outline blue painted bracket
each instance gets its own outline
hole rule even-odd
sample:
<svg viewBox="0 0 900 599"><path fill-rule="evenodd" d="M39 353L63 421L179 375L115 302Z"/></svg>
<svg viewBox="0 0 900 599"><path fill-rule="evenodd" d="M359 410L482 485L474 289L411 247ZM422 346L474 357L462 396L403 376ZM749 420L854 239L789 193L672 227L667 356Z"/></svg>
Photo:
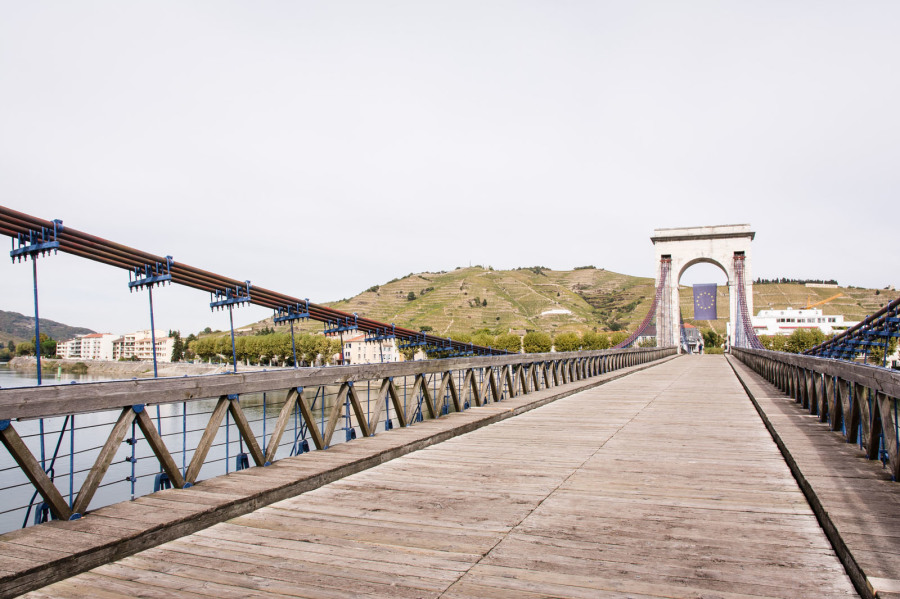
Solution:
<svg viewBox="0 0 900 599"><path fill-rule="evenodd" d="M43 256L51 252L55 252L59 249L58 233L63 229L62 220L56 219L52 221L53 223L53 230L43 227L39 230L30 230L27 234L19 233L16 238L12 238L12 248L10 255L13 262L20 262L30 257L34 258L38 254Z"/></svg>
<svg viewBox="0 0 900 599"><path fill-rule="evenodd" d="M246 303L252 299L250 293L251 287L249 279L244 286L236 286L233 288L229 288L222 290L216 290L211 296L210 309L215 310L234 305L238 305Z"/></svg>
<svg viewBox="0 0 900 599"><path fill-rule="evenodd" d="M310 318L309 309L309 301L307 297L303 303L297 303L293 305L283 307L279 307L274 310L274 315L273 319L275 323L289 322L297 320L304 320Z"/></svg>
<svg viewBox="0 0 900 599"><path fill-rule="evenodd" d="M366 343L394 339L396 338L394 322L390 327L378 327L375 331L367 332L365 340Z"/></svg>
<svg viewBox="0 0 900 599"><path fill-rule="evenodd" d="M418 335L415 335L411 338L406 340L399 343L399 348L404 349L408 348L415 347L427 346L426 336L425 332Z"/></svg>
<svg viewBox="0 0 900 599"><path fill-rule="evenodd" d="M166 263L157 262L153 264L146 264L138 267L134 267L129 273L129 286L130 290L139 289L145 287L153 287L157 285L161 285L172 281L171 268L174 263L172 256L166 256Z"/></svg>
<svg viewBox="0 0 900 599"><path fill-rule="evenodd" d="M326 336L336 334L347 331L358 329L358 316L355 312L352 316L343 317L326 321L324 324L324 333Z"/></svg>

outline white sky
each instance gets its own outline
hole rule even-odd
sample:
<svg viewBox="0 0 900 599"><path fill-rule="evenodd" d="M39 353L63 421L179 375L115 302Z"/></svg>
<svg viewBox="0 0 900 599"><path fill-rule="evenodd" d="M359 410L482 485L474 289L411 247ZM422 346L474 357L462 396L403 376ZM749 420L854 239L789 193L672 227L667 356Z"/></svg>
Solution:
<svg viewBox="0 0 900 599"><path fill-rule="evenodd" d="M653 276L656 263L649 238L653 228L750 222L758 234L752 251L754 276L828 278L859 286L900 285L896 212L900 170L900 3L892 1L726 2L402 1L318 2L0 2L0 204L205 269L319 302L345 297L408 272L481 264L502 268L533 265L562 269L588 264L634 275ZM128 295L126 272L61 255L39 261L42 317L114 333L149 326L145 294ZM209 314L207 295L171 287L154 294L159 328L227 328L226 313ZM0 260L0 309L32 313L31 266ZM238 324L257 320L269 312L245 308L235 314Z"/></svg>

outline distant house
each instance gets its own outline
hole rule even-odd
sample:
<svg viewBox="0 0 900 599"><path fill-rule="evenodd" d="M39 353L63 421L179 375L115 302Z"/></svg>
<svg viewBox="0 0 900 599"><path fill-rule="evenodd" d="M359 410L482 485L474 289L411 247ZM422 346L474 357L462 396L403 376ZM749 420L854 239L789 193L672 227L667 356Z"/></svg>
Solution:
<svg viewBox="0 0 900 599"><path fill-rule="evenodd" d="M656 342L657 334L657 329L655 324L649 324L644 330L641 335L636 338L634 344L635 347L640 346L644 343L650 341Z"/></svg>

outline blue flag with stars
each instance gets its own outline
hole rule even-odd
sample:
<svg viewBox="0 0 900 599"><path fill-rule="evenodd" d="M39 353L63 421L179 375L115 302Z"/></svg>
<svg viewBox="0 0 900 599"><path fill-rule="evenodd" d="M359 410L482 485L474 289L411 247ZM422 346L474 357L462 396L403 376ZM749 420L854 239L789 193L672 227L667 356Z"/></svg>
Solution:
<svg viewBox="0 0 900 599"><path fill-rule="evenodd" d="M694 284L693 290L694 320L717 320L717 308L716 304L717 292L717 284Z"/></svg>

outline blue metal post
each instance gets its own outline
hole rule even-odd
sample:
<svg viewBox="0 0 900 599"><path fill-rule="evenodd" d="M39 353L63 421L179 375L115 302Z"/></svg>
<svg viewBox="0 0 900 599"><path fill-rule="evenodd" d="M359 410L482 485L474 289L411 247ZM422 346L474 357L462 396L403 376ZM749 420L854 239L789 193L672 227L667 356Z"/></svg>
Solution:
<svg viewBox="0 0 900 599"><path fill-rule="evenodd" d="M75 427L74 415L72 415L70 423L70 454L69 493L69 507L72 508L73 504L74 482L74 461L75 445L74 441Z"/></svg>
<svg viewBox="0 0 900 599"><path fill-rule="evenodd" d="M37 371L37 379L39 387L42 383L42 374L41 357L40 336L39 313L38 289L36 263L37 265L37 254L32 254L33 276L34 301L35 313L35 344Z"/></svg>
<svg viewBox="0 0 900 599"><path fill-rule="evenodd" d="M237 372L236 363L236 351L234 330L233 321L233 305L228 305L229 312L230 328L232 349L233 357L233 372L236 373Z"/></svg>
<svg viewBox="0 0 900 599"><path fill-rule="evenodd" d="M158 378L158 371L156 351L156 345L154 316L152 290L152 285L148 285L150 311L151 333L153 364L154 378Z"/></svg>
<svg viewBox="0 0 900 599"><path fill-rule="evenodd" d="M186 415L187 407L186 402L182 402L182 407L183 414L182 421L183 429L182 438L182 475L183 477L186 473Z"/></svg>
<svg viewBox="0 0 900 599"><path fill-rule="evenodd" d="M293 356L294 368L298 368L297 356L296 351L295 342L294 325L292 320L290 323L291 336L292 352Z"/></svg>

